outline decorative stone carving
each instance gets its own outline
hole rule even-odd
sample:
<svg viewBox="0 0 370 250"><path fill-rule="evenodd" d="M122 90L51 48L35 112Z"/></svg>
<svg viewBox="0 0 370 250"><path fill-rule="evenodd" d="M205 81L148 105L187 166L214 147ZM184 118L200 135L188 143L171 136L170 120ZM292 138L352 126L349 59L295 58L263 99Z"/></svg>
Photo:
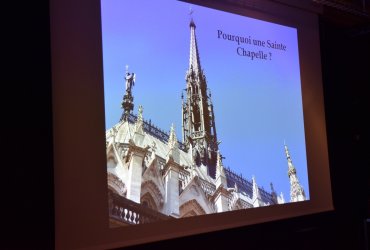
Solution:
<svg viewBox="0 0 370 250"><path fill-rule="evenodd" d="M201 207L199 203L194 199L193 199L186 202L180 206L180 217L187 217L197 215L202 215L206 214L205 210Z"/></svg>
<svg viewBox="0 0 370 250"><path fill-rule="evenodd" d="M149 192L147 192L143 195L142 195L140 203L141 204L144 206L160 212L154 198L153 197Z"/></svg>
<svg viewBox="0 0 370 250"><path fill-rule="evenodd" d="M164 198L162 193L156 184L151 180L148 180L143 183L142 184L141 190L142 194L149 193L153 198L155 202L157 208L160 209L163 207L164 202Z"/></svg>
<svg viewBox="0 0 370 250"><path fill-rule="evenodd" d="M135 132L138 133L142 134L144 133L143 126L143 109L142 105L139 105L138 114L137 119L135 125Z"/></svg>
<svg viewBox="0 0 370 250"><path fill-rule="evenodd" d="M127 189L125 185L120 178L119 178L115 175L109 172L107 174L108 186L111 190L120 195L125 197L127 192Z"/></svg>
<svg viewBox="0 0 370 250"><path fill-rule="evenodd" d="M151 159L154 159L156 155L157 146L156 145L155 141L153 141L151 147Z"/></svg>
<svg viewBox="0 0 370 250"><path fill-rule="evenodd" d="M174 124L171 125L170 133L168 141L168 145L170 149L176 148L178 147L177 138L176 136Z"/></svg>
<svg viewBox="0 0 370 250"><path fill-rule="evenodd" d="M169 149L168 156L166 160L168 162L171 158L175 163L179 164L180 162L180 154L176 135L174 125L172 124L170 132L169 139L167 144Z"/></svg>

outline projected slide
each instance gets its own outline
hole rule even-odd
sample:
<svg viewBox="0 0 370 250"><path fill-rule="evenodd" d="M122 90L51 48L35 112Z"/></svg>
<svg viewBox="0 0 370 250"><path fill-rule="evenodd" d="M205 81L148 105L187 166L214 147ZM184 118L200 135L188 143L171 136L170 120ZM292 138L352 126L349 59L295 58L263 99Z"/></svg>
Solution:
<svg viewBox="0 0 370 250"><path fill-rule="evenodd" d="M102 23L107 169L107 189L109 200L110 227L140 224L196 216L269 206L309 200L304 120L302 101L297 29L174 0L149 1L141 0L101 0Z"/></svg>

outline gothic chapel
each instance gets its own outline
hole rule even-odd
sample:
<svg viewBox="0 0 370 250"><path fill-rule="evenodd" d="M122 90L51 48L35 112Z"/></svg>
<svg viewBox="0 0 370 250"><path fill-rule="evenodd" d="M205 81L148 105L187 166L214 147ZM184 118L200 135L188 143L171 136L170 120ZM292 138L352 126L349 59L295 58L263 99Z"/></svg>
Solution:
<svg viewBox="0 0 370 250"><path fill-rule="evenodd" d="M192 19L190 25L190 54L189 67L186 73L186 93L182 97L182 142L178 142L173 125L169 134L159 129L152 124L143 120L143 107L139 106L137 117L132 114L134 103L131 89L135 82L135 73L129 73L126 68L126 90L122 103L123 114L119 122L106 132L107 167L110 227L154 222L155 221L214 213L284 203L283 195L277 195L271 183L271 192L266 191L258 186L254 177L250 181L223 166L222 159L218 146L214 110L207 84L200 62L195 31L197 27ZM304 191L298 179L286 144L285 149L288 165L288 175L291 187L291 201L300 201L305 200Z"/></svg>

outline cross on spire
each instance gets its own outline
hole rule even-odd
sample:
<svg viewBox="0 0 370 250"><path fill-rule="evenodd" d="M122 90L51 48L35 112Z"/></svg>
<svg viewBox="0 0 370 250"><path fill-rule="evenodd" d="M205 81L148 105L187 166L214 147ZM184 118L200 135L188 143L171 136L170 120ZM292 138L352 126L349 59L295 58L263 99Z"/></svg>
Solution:
<svg viewBox="0 0 370 250"><path fill-rule="evenodd" d="M189 7L189 15L192 19L192 15L194 11L192 8L191 4Z"/></svg>

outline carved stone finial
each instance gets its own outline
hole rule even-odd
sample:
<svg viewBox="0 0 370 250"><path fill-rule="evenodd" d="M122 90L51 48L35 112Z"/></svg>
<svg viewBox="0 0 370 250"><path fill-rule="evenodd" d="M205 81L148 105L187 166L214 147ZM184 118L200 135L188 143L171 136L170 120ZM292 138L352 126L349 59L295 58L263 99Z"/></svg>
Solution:
<svg viewBox="0 0 370 250"><path fill-rule="evenodd" d="M157 147L155 141L153 141L151 147L152 154L151 155L152 160L155 156Z"/></svg>
<svg viewBox="0 0 370 250"><path fill-rule="evenodd" d="M137 122L136 120L135 127L135 132L141 133L142 134L144 133L143 128L143 109L142 105L140 105L138 111Z"/></svg>
<svg viewBox="0 0 370 250"><path fill-rule="evenodd" d="M217 165L221 167L223 165L222 162L222 158L220 154L220 152L218 149L217 154Z"/></svg>
<svg viewBox="0 0 370 250"><path fill-rule="evenodd" d="M170 149L174 148L178 146L177 138L176 136L174 124L171 125L170 133L169 137L168 144L170 148Z"/></svg>
<svg viewBox="0 0 370 250"><path fill-rule="evenodd" d="M172 124L168 140L168 144L167 144L169 149L167 157L167 161L171 159L178 164L180 164L180 152L178 147L177 136L176 138L175 128L173 124Z"/></svg>
<svg viewBox="0 0 370 250"><path fill-rule="evenodd" d="M222 157L218 149L217 153L217 157L216 170L216 179L219 176L225 176L224 169L222 161Z"/></svg>
<svg viewBox="0 0 370 250"><path fill-rule="evenodd" d="M259 197L259 189L255 179L255 178L254 174L252 177L253 193L253 198L255 199Z"/></svg>
<svg viewBox="0 0 370 250"><path fill-rule="evenodd" d="M280 203L285 203L285 201L284 196L282 191L279 196Z"/></svg>
<svg viewBox="0 0 370 250"><path fill-rule="evenodd" d="M138 112L138 120L142 121L143 119L143 109L142 105L139 105Z"/></svg>

